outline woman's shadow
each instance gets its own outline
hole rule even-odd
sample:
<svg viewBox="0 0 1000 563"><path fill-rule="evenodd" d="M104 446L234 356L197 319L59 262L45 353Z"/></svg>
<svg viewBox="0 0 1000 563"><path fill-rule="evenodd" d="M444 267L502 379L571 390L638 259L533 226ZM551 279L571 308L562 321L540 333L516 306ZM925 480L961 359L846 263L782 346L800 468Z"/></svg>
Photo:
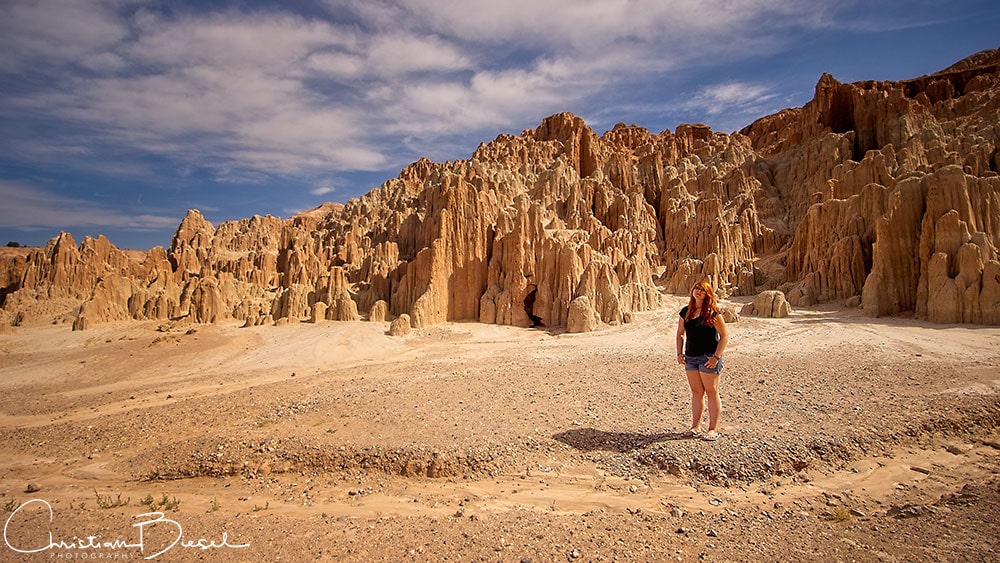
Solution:
<svg viewBox="0 0 1000 563"><path fill-rule="evenodd" d="M622 453L644 448L659 442L688 439L680 433L662 432L649 434L630 432L611 432L599 430L592 428L578 428L557 433L552 437L558 441L581 451L606 451Z"/></svg>

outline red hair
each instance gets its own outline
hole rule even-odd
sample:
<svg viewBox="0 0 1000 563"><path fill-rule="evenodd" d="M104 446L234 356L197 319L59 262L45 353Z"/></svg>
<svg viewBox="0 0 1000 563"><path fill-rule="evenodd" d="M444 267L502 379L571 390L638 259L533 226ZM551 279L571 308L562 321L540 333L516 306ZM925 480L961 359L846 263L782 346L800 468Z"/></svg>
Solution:
<svg viewBox="0 0 1000 563"><path fill-rule="evenodd" d="M697 283L692 287L687 310L685 317L685 321L693 320L696 302L692 292L696 289L700 289L705 292L705 296L699 316L702 323L707 325L713 323L715 318L720 312L715 294L711 285L707 281L702 281Z"/></svg>

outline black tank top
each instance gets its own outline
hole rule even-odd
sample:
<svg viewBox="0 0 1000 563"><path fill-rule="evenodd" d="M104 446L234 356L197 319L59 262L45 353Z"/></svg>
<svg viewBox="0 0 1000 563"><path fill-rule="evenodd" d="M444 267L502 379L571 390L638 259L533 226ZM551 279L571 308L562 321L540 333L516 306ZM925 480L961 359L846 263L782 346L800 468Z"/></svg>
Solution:
<svg viewBox="0 0 1000 563"><path fill-rule="evenodd" d="M712 355L717 350L719 335L714 325L708 325L702 324L702 318L698 317L690 320L684 320L685 334L685 354L689 356ZM684 319L689 308L686 306L680 310L680 317Z"/></svg>

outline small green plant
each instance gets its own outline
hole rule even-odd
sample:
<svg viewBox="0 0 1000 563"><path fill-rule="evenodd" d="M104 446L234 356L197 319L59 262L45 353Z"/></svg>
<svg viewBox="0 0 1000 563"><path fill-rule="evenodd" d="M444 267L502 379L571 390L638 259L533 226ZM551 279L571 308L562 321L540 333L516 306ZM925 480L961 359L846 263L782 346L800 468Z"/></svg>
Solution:
<svg viewBox="0 0 1000 563"><path fill-rule="evenodd" d="M94 489L97 505L103 509L108 509L126 506L130 503L130 498L122 499L119 493L116 498L112 498L111 495L102 495L95 490Z"/></svg>
<svg viewBox="0 0 1000 563"><path fill-rule="evenodd" d="M210 511L213 512L217 511L221 506L218 502L216 498L213 497L212 501L211 502L211 506Z"/></svg>
<svg viewBox="0 0 1000 563"><path fill-rule="evenodd" d="M252 510L253 512L257 512L261 511L268 510L269 506L269 502L266 501L264 506L260 507L259 505L255 505Z"/></svg>
<svg viewBox="0 0 1000 563"><path fill-rule="evenodd" d="M171 499L164 493L161 498L157 500L149 494L138 502L141 505L146 506L152 510L177 510L180 504L180 500L175 497Z"/></svg>
<svg viewBox="0 0 1000 563"><path fill-rule="evenodd" d="M10 513L17 509L20 505L20 502L16 499L12 498L5 503L2 508L3 512Z"/></svg>
<svg viewBox="0 0 1000 563"><path fill-rule="evenodd" d="M180 501L175 497L171 499L168 499L167 495L163 494L162 498L158 502L159 507L165 510L169 510L174 511L179 507Z"/></svg>
<svg viewBox="0 0 1000 563"><path fill-rule="evenodd" d="M142 480L147 482L160 480L161 476L158 470L154 470L142 477Z"/></svg>
<svg viewBox="0 0 1000 563"><path fill-rule="evenodd" d="M838 507L828 514L826 518L828 521L837 522L843 522L848 520L852 517L851 513L849 509L845 507Z"/></svg>

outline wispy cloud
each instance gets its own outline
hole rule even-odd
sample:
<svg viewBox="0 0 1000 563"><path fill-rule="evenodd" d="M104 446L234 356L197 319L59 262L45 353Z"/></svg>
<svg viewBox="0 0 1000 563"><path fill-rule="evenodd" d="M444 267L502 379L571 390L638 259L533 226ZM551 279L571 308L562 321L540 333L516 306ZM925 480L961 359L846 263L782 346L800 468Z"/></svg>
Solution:
<svg viewBox="0 0 1000 563"><path fill-rule="evenodd" d="M63 0L59 2L40 2L17 0L11 0L0 3L0 49L5 54L0 59L0 70L6 71L32 69L41 64L60 66L74 63L82 58L106 50L129 36L127 22L118 17L116 10L116 2L80 0Z"/></svg>
<svg viewBox="0 0 1000 563"><path fill-rule="evenodd" d="M509 0L502 2L480 3L469 9L457 8L453 0L327 0L332 14L346 9L359 15L373 30L391 29L405 22L417 29L426 29L467 42L494 46L513 42L530 50L599 52L617 43L671 44L694 43L699 49L733 33L750 33L767 34L767 28L755 28L753 24L765 21L790 24L814 19L832 4L828 2L797 3L780 0L746 0L739 2L723 0Z"/></svg>
<svg viewBox="0 0 1000 563"><path fill-rule="evenodd" d="M0 224L7 228L26 230L56 230L74 228L104 228L110 225L121 230L133 230L137 231L173 228L178 224L178 218L149 214L131 215L118 210L103 207L80 198L70 197L27 185L0 180L0 198L5 203L0 208Z"/></svg>
<svg viewBox="0 0 1000 563"><path fill-rule="evenodd" d="M736 34L748 40L772 41L756 24L765 20L792 25L813 18L818 5L798 6L775 0L754 0L737 7L726 1L622 1L516 0L464 8L445 0L329 0L326 19L284 11L223 9L159 11L157 5L128 0L39 2L12 0L2 10L6 70L31 68L49 76L51 87L13 93L9 111L28 112L69 128L84 127L100 142L123 145L212 171L222 180L239 168L264 174L317 173L326 170L372 170L399 165L419 156L401 151L443 137L497 129L596 101L605 86L640 73L663 72L735 49L726 38ZM17 142L31 142L30 134L23 134Z"/></svg>
<svg viewBox="0 0 1000 563"><path fill-rule="evenodd" d="M700 90L687 102L682 105L684 109L690 111L697 111L713 117L724 112L745 113L758 110L776 97L769 86L739 82L728 82L709 86Z"/></svg>
<svg viewBox="0 0 1000 563"><path fill-rule="evenodd" d="M473 61L455 44L435 35L419 35L403 31L391 31L386 33L360 38L350 46L333 46L332 52L329 47L309 56L310 69L336 78L357 79L399 78L414 73L434 72L453 73L473 68Z"/></svg>

